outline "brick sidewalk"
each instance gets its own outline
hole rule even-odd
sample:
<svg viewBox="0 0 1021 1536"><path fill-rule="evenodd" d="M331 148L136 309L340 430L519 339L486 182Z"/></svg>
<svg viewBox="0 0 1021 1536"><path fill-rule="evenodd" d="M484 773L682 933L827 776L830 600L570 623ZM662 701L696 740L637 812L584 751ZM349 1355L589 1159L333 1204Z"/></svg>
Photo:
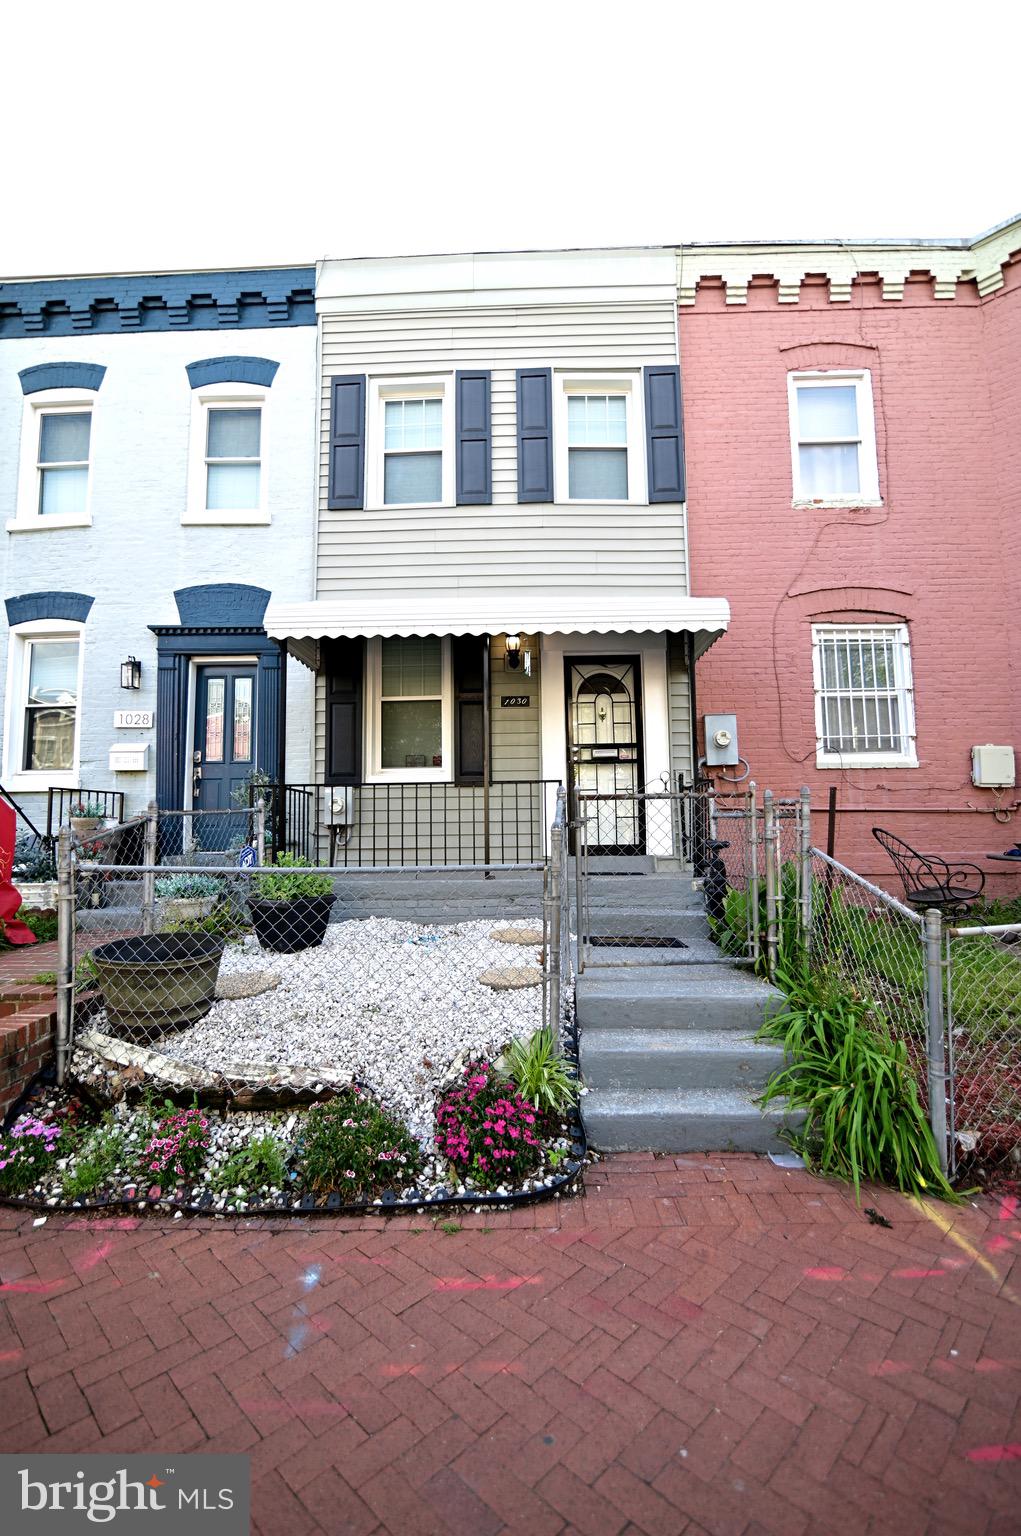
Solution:
<svg viewBox="0 0 1021 1536"><path fill-rule="evenodd" d="M839 1189L750 1157L613 1158L590 1173L586 1198L501 1216L469 1217L453 1235L420 1221L225 1223L31 1220L0 1209L0 1448L5 1450L246 1451L252 1454L254 1529L268 1536L324 1531L334 1536L496 1536L505 1530L539 1536L863 1536L1014 1536L1021 1491L1021 1211L1012 1199L926 1213L889 1194L865 1195L894 1225L871 1225Z"/></svg>

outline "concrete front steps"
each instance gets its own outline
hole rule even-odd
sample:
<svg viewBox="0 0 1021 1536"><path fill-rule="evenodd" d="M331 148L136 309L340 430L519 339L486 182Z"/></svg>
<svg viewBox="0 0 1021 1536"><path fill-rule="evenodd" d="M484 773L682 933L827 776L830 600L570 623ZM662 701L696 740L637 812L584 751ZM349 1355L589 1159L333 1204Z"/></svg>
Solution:
<svg viewBox="0 0 1021 1536"><path fill-rule="evenodd" d="M764 1111L754 1102L770 1076L783 1065L783 1050L753 1037L766 1018L783 1006L783 995L744 968L727 963L711 940L704 917L690 912L674 920L673 932L690 946L687 951L591 950L598 964L587 965L576 986L582 1076L589 1091L582 1100L582 1112L590 1143L606 1151L777 1151L785 1146L778 1134L786 1120L781 1106ZM609 954L613 963L599 964Z"/></svg>

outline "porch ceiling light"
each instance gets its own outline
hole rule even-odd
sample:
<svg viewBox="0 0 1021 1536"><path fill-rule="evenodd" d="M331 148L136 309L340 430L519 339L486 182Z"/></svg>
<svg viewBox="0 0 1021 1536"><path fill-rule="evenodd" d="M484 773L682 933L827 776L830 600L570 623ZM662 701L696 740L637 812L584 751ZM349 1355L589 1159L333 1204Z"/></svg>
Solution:
<svg viewBox="0 0 1021 1536"><path fill-rule="evenodd" d="M141 684L141 673L142 669L141 662L134 657L129 655L126 661L122 662L120 669L120 685L122 689L139 689Z"/></svg>
<svg viewBox="0 0 1021 1536"><path fill-rule="evenodd" d="M521 638L519 634L505 636L506 664L509 669L515 670L520 666L521 658Z"/></svg>

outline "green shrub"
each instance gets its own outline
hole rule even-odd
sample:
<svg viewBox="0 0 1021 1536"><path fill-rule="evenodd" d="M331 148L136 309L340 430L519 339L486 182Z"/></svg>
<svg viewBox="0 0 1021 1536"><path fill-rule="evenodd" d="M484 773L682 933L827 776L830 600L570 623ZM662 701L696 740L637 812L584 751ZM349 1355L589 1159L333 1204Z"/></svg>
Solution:
<svg viewBox="0 0 1021 1536"><path fill-rule="evenodd" d="M261 871L252 878L252 892L258 899L288 901L304 898L324 897L333 894L332 880L327 876L305 872L310 868L308 860L291 854L280 853L272 866Z"/></svg>
<svg viewBox="0 0 1021 1536"><path fill-rule="evenodd" d="M746 953L753 904L758 901L757 923L761 950L755 970L761 975L766 973L767 904L764 877L759 875L756 890L750 884L748 890L728 889L725 899L723 921L709 920L713 936L725 954L742 958ZM795 964L803 950L798 868L793 862L786 862L780 870L777 941L778 957Z"/></svg>
<svg viewBox="0 0 1021 1536"><path fill-rule="evenodd" d="M30 834L24 834L16 839L12 876L15 886L21 881L28 882L50 881L56 878L56 869L52 845Z"/></svg>
<svg viewBox="0 0 1021 1536"><path fill-rule="evenodd" d="M13 921L21 922L32 931L40 942L49 942L57 939L58 919L55 912L22 909L17 912ZM6 939L4 922L0 918L0 949L13 948Z"/></svg>
<svg viewBox="0 0 1021 1536"><path fill-rule="evenodd" d="M240 1187L246 1190L258 1190L266 1186L277 1189L281 1188L286 1178L286 1149L281 1141L271 1133L264 1133L233 1153L218 1170L211 1183L217 1190L226 1191Z"/></svg>
<svg viewBox="0 0 1021 1536"><path fill-rule="evenodd" d="M227 943L238 943L248 931L248 925L241 913L228 902L221 902L206 916L194 919L179 919L167 923L164 932L172 933L208 934L222 939Z"/></svg>
<svg viewBox="0 0 1021 1536"><path fill-rule="evenodd" d="M820 1173L852 1181L858 1199L862 1179L889 1183L905 1193L958 1199L941 1170L937 1150L909 1063L906 1043L893 1037L887 1020L878 1015L873 1000L852 995L825 974L812 975L804 966L779 971L777 979L788 993L788 1008L767 1020L758 1037L782 1042L789 1061L769 1082L759 1103L785 1100L788 1109L806 1113L802 1129L785 1133L792 1146Z"/></svg>
<svg viewBox="0 0 1021 1536"><path fill-rule="evenodd" d="M114 1127L112 1114L107 1113L100 1125L85 1133L76 1150L73 1167L66 1171L62 1183L62 1193L65 1200L72 1201L85 1198L109 1182L116 1168L121 1167L124 1154L124 1137L122 1132Z"/></svg>
<svg viewBox="0 0 1021 1536"><path fill-rule="evenodd" d="M514 1083L523 1097L545 1116L559 1119L577 1102L578 1090L569 1063L554 1038L552 1028L545 1026L535 1031L528 1040L516 1039L507 1047L497 1065L502 1075Z"/></svg>
<svg viewBox="0 0 1021 1536"><path fill-rule="evenodd" d="M191 900L218 897L224 888L224 883L216 878L199 874L180 874L160 878L155 883L155 896L160 899L186 899Z"/></svg>
<svg viewBox="0 0 1021 1536"><path fill-rule="evenodd" d="M370 1198L388 1188L400 1187L416 1178L422 1163L420 1147L406 1127L354 1086L327 1103L314 1106L307 1116L300 1152L301 1166L307 1183L315 1190L338 1190L348 1199Z"/></svg>

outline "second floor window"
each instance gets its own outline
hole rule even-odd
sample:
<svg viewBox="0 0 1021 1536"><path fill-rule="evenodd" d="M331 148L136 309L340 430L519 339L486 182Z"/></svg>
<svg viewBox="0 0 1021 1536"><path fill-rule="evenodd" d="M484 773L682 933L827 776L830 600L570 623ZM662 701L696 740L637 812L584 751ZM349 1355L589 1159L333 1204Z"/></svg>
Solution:
<svg viewBox="0 0 1021 1536"><path fill-rule="evenodd" d="M87 506L91 428L91 411L78 409L45 411L40 414L38 453L39 498L38 509L40 515L84 516Z"/></svg>
<svg viewBox="0 0 1021 1536"><path fill-rule="evenodd" d="M879 495L870 375L866 373L837 373L797 374L789 375L789 403L795 501L827 503L876 502Z"/></svg>
<svg viewBox="0 0 1021 1536"><path fill-rule="evenodd" d="M571 500L628 500L628 444L627 399L625 394L592 394L570 393L567 398L568 458L568 493Z"/></svg>
<svg viewBox="0 0 1021 1536"><path fill-rule="evenodd" d="M260 505L261 449L262 412L260 407L209 407L207 419L206 457L206 509L212 511L257 509Z"/></svg>
<svg viewBox="0 0 1021 1536"><path fill-rule="evenodd" d="M383 500L386 505L440 503L443 498L443 397L426 396L419 398L385 399L384 404L384 443Z"/></svg>

